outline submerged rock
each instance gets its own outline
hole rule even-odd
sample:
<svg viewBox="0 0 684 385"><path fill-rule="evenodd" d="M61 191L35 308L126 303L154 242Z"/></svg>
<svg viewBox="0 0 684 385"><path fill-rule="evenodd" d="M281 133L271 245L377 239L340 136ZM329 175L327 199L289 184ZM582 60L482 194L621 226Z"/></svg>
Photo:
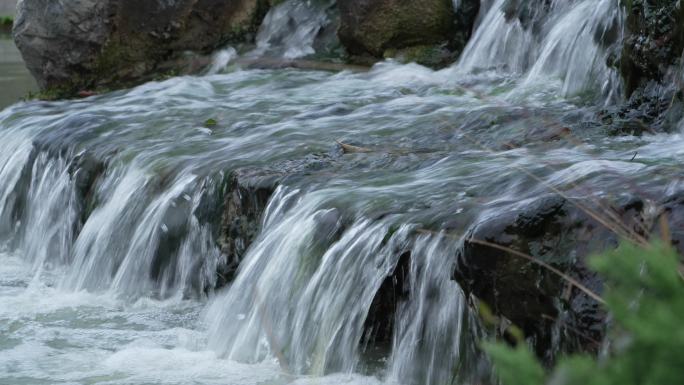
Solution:
<svg viewBox="0 0 684 385"><path fill-rule="evenodd" d="M202 0L157 1L111 0L106 1L84 0L61 2L45 0L25 0L20 3L13 33L15 41L24 58L29 69L42 88L58 96L74 94L79 91L97 88L107 88L138 83L166 73L178 71L191 62L185 52L205 54L227 43L251 40L269 6L268 0L238 0L234 1Z"/></svg>
<svg viewBox="0 0 684 385"><path fill-rule="evenodd" d="M416 1L394 0L338 0L340 15L340 26L338 34L341 41L351 55L370 58L394 57L399 56L411 61L432 65L444 64L454 59L463 48L470 36L479 7L479 0L466 0L458 2L456 10L452 0L422 0Z"/></svg>
<svg viewBox="0 0 684 385"><path fill-rule="evenodd" d="M219 190L208 195L205 204L201 205L202 209L196 214L201 222L212 224L215 231L215 237L222 253L225 257L225 264L219 267L218 273L219 277L218 286L222 286L232 281L248 249L260 231L264 212L271 197L283 181L301 177L305 173L321 169L330 165L331 159L323 155L312 155L299 160L285 162L268 167L242 168L229 173L221 185L217 186Z"/></svg>

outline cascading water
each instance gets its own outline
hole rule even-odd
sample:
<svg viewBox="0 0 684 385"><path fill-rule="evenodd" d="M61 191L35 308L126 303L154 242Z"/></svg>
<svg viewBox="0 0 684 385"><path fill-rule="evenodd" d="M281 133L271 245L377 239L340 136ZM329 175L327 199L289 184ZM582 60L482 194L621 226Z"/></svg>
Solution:
<svg viewBox="0 0 684 385"><path fill-rule="evenodd" d="M249 54L249 56L256 57L265 55L282 57L286 59L293 59L317 53L314 47L314 40L322 29L332 22L328 15L328 10L335 4L335 0L312 0L302 1L290 0L278 5L269 11L256 37L256 49Z"/></svg>
<svg viewBox="0 0 684 385"><path fill-rule="evenodd" d="M18 103L0 114L0 383L185 384L383 383L422 384L476 383L486 362L479 359L476 346L482 333L476 313L454 274L465 233L479 223L524 206L535 198L559 190L570 200L623 194L627 184L656 197L684 186L670 177L684 159L680 150L663 153L662 146L681 147L681 136L610 138L594 119L597 108L569 97L593 87L608 102L616 98L615 73L605 65L612 46L621 39L623 14L616 0L550 1L521 20L505 12L503 0L483 1L478 27L460 60L453 67L436 72L414 64L380 63L366 73L224 69L238 53L225 50L205 77L180 77L78 101ZM311 54L317 34L329 24L330 2L286 2L273 8L262 25L252 57L263 54L291 58ZM577 140L568 142L555 133L559 127Z"/></svg>
<svg viewBox="0 0 684 385"><path fill-rule="evenodd" d="M572 96L585 91L597 92L606 103L615 102L620 96L620 81L616 70L609 67L609 54L622 42L624 13L617 0L578 0L574 1L556 0L551 1L541 0L527 8L507 9L508 0L496 0L490 7L482 6L486 12L482 23L465 49L458 65L460 69L470 71L477 69L497 68L516 74L525 74L525 85L537 83L551 79L559 79L561 83L560 95Z"/></svg>

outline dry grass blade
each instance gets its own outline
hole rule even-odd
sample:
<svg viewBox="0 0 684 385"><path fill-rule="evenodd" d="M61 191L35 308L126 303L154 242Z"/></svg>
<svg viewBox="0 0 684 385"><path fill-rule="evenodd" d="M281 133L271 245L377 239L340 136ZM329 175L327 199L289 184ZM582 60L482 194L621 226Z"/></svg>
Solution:
<svg viewBox="0 0 684 385"><path fill-rule="evenodd" d="M555 193L559 195L594 219L599 223L622 238L646 247L648 242L644 237L630 229L613 213L609 210L606 211L609 218L603 218L600 214L595 212L588 207L572 199L560 190L522 167L512 164L511 166L538 182ZM471 136L461 130L462 135L470 142L479 148L486 152L495 153L495 151L482 144Z"/></svg>
<svg viewBox="0 0 684 385"><path fill-rule="evenodd" d="M560 277L568 283L584 293L601 304L605 304L605 300L596 293L575 279L549 264L531 256L508 247L500 245L490 242L477 239L472 237L467 239L468 242L496 249L521 258L538 265ZM425 229L419 229L418 232L430 234L443 234L460 240L463 237L457 237L453 234L441 233Z"/></svg>
<svg viewBox="0 0 684 385"><path fill-rule="evenodd" d="M580 330L569 325L565 322L561 322L566 329L579 336L587 341L591 342L597 348L601 346L601 342L584 333ZM558 322L559 320L557 318L550 316L546 314L542 314L542 318L549 320L553 322Z"/></svg>
<svg viewBox="0 0 684 385"><path fill-rule="evenodd" d="M544 262L526 254L515 250L508 247L489 242L471 238L467 240L469 242L500 250L527 260L540 266L557 275L593 299L600 303L605 304L605 301L597 294L573 278L545 262Z"/></svg>

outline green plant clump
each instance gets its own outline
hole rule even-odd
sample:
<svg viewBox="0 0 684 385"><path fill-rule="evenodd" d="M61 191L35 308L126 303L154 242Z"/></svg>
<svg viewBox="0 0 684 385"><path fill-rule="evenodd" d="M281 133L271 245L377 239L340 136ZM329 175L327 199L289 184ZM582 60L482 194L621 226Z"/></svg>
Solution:
<svg viewBox="0 0 684 385"><path fill-rule="evenodd" d="M11 31L14 22L13 17L9 16L0 16L0 32L4 32L5 31L7 32Z"/></svg>
<svg viewBox="0 0 684 385"><path fill-rule="evenodd" d="M658 243L644 248L625 243L616 250L590 259L592 266L605 278L606 286L605 298L608 309L613 317L609 332L609 352L599 358L582 355L577 355L564 358L553 369L546 371L523 343L515 349L499 343L485 343L485 349L491 357L502 385L664 385L684 384L684 282L677 254L671 247Z"/></svg>

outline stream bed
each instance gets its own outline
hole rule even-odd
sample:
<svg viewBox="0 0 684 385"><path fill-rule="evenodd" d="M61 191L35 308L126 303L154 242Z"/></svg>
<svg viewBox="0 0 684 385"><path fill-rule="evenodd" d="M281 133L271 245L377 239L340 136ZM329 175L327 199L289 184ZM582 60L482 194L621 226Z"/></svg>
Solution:
<svg viewBox="0 0 684 385"><path fill-rule="evenodd" d="M487 373L487 365L475 350L484 333L461 282L454 278L465 235L500 214L520 211L542 198L554 196L582 204L625 203L635 196L654 203L683 189L684 138L678 127L669 134L614 136L600 116L614 101L614 73L602 67L595 71L580 57L565 74L552 53L554 45L573 44L561 38L573 31L580 38L595 32L594 27L574 30L573 20L589 13L610 19L613 2L601 1L602 11L595 13L583 2L558 23L537 63L521 73L506 65L484 68L477 64L505 57L517 62L506 49L497 53L495 32L476 34L460 62L438 72L415 64L382 61L367 72L332 72L289 69L246 69L232 63L206 76L183 76L78 100L11 102L33 85L15 60L9 65L8 92L0 103L0 143L0 384L374 384L385 383L430 384L467 383ZM395 306L378 310L389 277L396 279L400 267L407 284ZM484 17L484 27L508 28L496 13ZM231 233L233 213L237 228L254 236ZM576 259L576 255L553 255L554 260ZM381 313L391 320L367 321Z"/></svg>

